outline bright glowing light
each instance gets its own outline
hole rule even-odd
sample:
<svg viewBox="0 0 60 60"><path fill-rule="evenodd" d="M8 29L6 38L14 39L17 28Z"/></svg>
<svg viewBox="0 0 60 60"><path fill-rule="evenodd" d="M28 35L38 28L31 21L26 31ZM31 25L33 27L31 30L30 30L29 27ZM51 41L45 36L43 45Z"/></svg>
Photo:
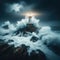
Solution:
<svg viewBox="0 0 60 60"><path fill-rule="evenodd" d="M38 16L41 15L37 12L30 11L23 13L20 15L30 17L34 16Z"/></svg>

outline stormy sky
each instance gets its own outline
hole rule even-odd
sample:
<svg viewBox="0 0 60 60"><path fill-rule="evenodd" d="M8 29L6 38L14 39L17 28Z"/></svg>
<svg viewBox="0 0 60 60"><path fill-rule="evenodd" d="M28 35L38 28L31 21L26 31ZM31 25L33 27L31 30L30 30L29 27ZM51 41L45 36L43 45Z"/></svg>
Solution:
<svg viewBox="0 0 60 60"><path fill-rule="evenodd" d="M60 56L58 56L58 53L60 54L60 1L58 0L0 0L0 40L4 41L4 42L9 44L7 45L15 45L13 46L17 48L18 47L19 47L24 44L24 45L29 47L29 49L27 49L27 52L30 54L33 50L37 50L37 49L42 51L47 57L48 58L50 58L50 60L59 60L60 58ZM27 26L29 23L29 18L22 16L21 14L25 12L29 12L27 11L35 11L42 15L40 15L36 17L33 16L30 20L30 23L34 25L33 28L36 27L34 30L36 30L31 32L30 31L30 26L27 27ZM53 50L52 52L53 49L56 50L59 52L53 52ZM48 48L46 47L49 46L52 48L51 50ZM36 41L34 41L36 40L32 38L35 37L37 38ZM54 49L53 47L51 46L56 46L56 49ZM25 30L25 32L27 33L23 34ZM57 29L59 31L56 31ZM53 31L54 29L55 31ZM29 29L26 29L27 28ZM32 31L32 28L31 29ZM10 41L12 42L9 42Z"/></svg>
<svg viewBox="0 0 60 60"><path fill-rule="evenodd" d="M0 23L2 23L3 21L9 20L13 22L14 22L21 19L23 17L18 14L24 12L24 11L33 10L33 11L38 11L39 13L43 13L43 15L42 16L39 16L40 19L41 19L42 22L43 22L43 24L46 24L47 23L47 25L49 24L49 25L53 25L53 26L60 26L60 1L59 0L0 0ZM14 4L17 4L17 6L22 5L24 7L21 9L21 12L20 12L20 8L18 6L19 10L16 11L16 8L15 8L15 11L13 10L12 12L11 9L13 8L12 6L13 6ZM15 12L17 12L16 14ZM12 8L11 8L12 7ZM18 12L19 11L19 12Z"/></svg>

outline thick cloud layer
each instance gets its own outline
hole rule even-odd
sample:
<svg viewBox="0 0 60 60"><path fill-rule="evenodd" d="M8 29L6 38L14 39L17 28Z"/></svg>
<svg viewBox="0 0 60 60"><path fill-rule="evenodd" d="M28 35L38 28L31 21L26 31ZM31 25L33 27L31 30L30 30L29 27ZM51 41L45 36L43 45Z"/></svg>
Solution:
<svg viewBox="0 0 60 60"><path fill-rule="evenodd" d="M60 49L60 34L56 33L52 31L50 26L44 26L42 27L40 26L40 20L35 18L35 17L32 17L30 22L29 22L29 18L25 17L25 19L22 19L23 20L17 21L17 23L16 24L12 24L8 21L1 25L1 27L0 27L0 39L5 41L4 42L8 43L9 45L14 45L14 47L19 47L24 44L25 46L29 46L29 49L27 50L29 54L32 52L32 50L37 50L38 49L40 50L40 49L44 49L39 46L42 46L43 44L46 44L47 46L52 46L53 45L59 46ZM28 32L26 31L25 35L24 33L20 31L21 29L25 28L30 23L30 24L33 24L34 26L33 28L36 27L36 31L33 31L33 32L28 31ZM19 33L17 35L16 32L18 32L19 31ZM11 42L9 42L10 40ZM36 39L33 39L36 38ZM33 37L35 37L33 38ZM36 39L38 39L36 40ZM12 41L11 40L12 40Z"/></svg>

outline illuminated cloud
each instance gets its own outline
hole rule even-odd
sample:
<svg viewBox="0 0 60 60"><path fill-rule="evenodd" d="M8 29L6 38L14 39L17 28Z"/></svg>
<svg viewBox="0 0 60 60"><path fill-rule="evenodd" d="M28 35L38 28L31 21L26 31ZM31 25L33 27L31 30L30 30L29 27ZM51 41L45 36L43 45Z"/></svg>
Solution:
<svg viewBox="0 0 60 60"><path fill-rule="evenodd" d="M8 12L20 12L22 8L23 9L24 8L23 5L21 5L17 3L13 4L7 4L8 6L6 10Z"/></svg>

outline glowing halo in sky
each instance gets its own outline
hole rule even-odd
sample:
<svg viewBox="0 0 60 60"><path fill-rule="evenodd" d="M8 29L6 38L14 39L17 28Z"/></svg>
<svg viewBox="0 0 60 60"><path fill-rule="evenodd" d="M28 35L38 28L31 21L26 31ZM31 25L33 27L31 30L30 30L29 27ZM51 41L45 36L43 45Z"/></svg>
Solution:
<svg viewBox="0 0 60 60"><path fill-rule="evenodd" d="M37 16L42 15L40 13L32 11L27 11L29 12L25 12L20 15L28 17L32 16L30 17L34 16Z"/></svg>

